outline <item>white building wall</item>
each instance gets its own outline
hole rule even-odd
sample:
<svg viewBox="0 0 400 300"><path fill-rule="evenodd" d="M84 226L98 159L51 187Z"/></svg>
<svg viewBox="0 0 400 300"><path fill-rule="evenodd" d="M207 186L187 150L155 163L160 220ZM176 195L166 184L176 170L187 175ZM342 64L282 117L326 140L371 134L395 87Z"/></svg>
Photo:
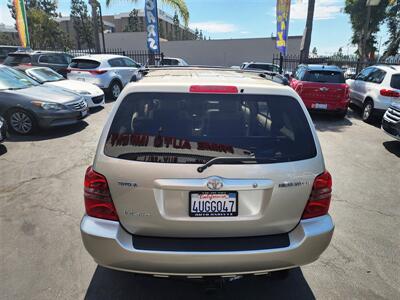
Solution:
<svg viewBox="0 0 400 300"><path fill-rule="evenodd" d="M165 56L184 58L189 64L198 65L213 65L226 66L239 65L243 62L248 61L271 62L273 55L279 53L275 47L275 38L252 38L248 39L201 40L173 41L161 41L161 50ZM120 48L123 50L146 50L146 33L142 32L124 32L120 33L111 33L105 35L106 45L107 48ZM302 36L289 37L288 44L288 54L299 54Z"/></svg>

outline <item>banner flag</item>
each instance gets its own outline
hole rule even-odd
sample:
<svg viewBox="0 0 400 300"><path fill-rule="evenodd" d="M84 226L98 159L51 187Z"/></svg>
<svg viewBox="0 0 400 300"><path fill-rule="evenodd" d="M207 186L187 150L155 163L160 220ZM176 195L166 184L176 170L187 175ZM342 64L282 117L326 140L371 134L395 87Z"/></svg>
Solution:
<svg viewBox="0 0 400 300"><path fill-rule="evenodd" d="M147 44L149 52L155 54L159 54L160 52L159 34L158 29L158 17L157 0L146 0L145 3L145 14L146 24L147 40Z"/></svg>
<svg viewBox="0 0 400 300"><path fill-rule="evenodd" d="M17 30L18 30L21 46L25 48L30 47L30 42L28 28L26 13L24 0L13 0L14 8L15 8L16 20Z"/></svg>
<svg viewBox="0 0 400 300"><path fill-rule="evenodd" d="M290 17L290 7L291 1L289 0L277 0L276 12L277 22L276 48L284 55L286 54L287 46L288 33Z"/></svg>

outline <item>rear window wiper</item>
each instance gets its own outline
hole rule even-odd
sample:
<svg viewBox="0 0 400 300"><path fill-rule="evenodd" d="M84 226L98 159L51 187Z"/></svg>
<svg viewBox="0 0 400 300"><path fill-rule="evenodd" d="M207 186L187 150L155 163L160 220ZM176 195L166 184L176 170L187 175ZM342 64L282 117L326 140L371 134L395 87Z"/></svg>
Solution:
<svg viewBox="0 0 400 300"><path fill-rule="evenodd" d="M260 160L266 163L267 162L274 162L278 161L278 159L269 157L268 158L262 157L248 156L246 157L217 157L210 160L208 162L201 166L197 168L197 172L201 173L206 169L214 164L220 163L224 163L251 162L256 162Z"/></svg>

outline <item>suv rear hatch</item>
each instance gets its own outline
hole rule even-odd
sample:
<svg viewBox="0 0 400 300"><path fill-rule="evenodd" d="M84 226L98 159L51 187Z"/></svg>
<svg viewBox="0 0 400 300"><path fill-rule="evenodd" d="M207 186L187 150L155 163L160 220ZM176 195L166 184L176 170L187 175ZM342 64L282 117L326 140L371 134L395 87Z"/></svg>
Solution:
<svg viewBox="0 0 400 300"><path fill-rule="evenodd" d="M344 101L348 96L349 91L347 86L345 80L343 73L339 71L317 70L307 71L307 72L301 82L301 87L298 88L298 93L309 108L310 103L334 103L338 101Z"/></svg>
<svg viewBox="0 0 400 300"><path fill-rule="evenodd" d="M101 143L94 165L95 171L106 176L114 204L123 227L132 234L151 236L192 237L214 237L247 236L287 233L298 224L310 195L315 177L324 171L324 165L313 134L304 112L296 99L286 96L235 94L225 94L234 91L229 87L221 94L191 93L133 93L126 96L117 110L107 134ZM215 157L225 157L224 161L219 161L200 172L197 168ZM191 92L196 91L197 87L192 87Z"/></svg>
<svg viewBox="0 0 400 300"><path fill-rule="evenodd" d="M87 59L73 59L70 64L67 70L68 75L68 79L70 79L82 81L87 81L91 82L98 76L103 74L107 72L106 70L100 70L99 68L101 64L101 63L95 60Z"/></svg>

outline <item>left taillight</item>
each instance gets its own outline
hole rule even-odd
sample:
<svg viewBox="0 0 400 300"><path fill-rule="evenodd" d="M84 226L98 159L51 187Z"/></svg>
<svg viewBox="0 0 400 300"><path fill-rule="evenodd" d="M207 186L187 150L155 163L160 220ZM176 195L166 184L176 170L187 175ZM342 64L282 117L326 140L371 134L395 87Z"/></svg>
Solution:
<svg viewBox="0 0 400 300"><path fill-rule="evenodd" d="M91 166L86 170L84 185L84 198L86 211L87 215L97 218L118 221L119 219L114 204L113 204L108 184L106 178L102 174L95 172Z"/></svg>
<svg viewBox="0 0 400 300"><path fill-rule="evenodd" d="M103 74L107 72L107 70L90 70L89 73L95 75L99 75Z"/></svg>
<svg viewBox="0 0 400 300"><path fill-rule="evenodd" d="M315 178L310 196L302 216L302 219L307 219L322 216L328 213L329 208L331 200L332 184L332 178L329 172L325 170L325 172L321 174Z"/></svg>

